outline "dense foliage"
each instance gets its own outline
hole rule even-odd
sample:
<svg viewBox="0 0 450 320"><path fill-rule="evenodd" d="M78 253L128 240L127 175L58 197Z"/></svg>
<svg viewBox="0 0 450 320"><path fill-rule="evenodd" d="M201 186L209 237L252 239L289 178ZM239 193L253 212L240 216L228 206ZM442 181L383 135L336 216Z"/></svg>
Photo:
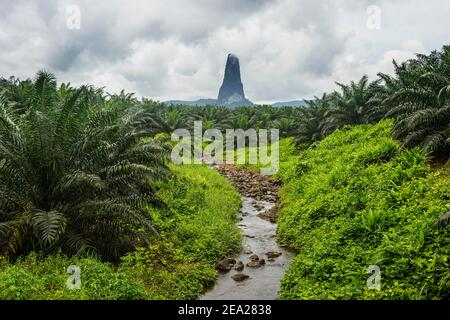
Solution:
<svg viewBox="0 0 450 320"><path fill-rule="evenodd" d="M125 258L121 270L127 270L137 278L143 280L147 287L150 299L195 299L208 286L212 284L216 278L215 264L224 257L232 255L241 249L241 234L236 225L237 220L236 213L239 209L241 204L240 196L227 180L214 170L205 166L194 165L190 166L183 165L172 168L176 176L164 183L159 193L160 197L167 203L168 208L158 210L150 209L155 219L155 225L162 235L162 240L153 246L139 249Z"/></svg>
<svg viewBox="0 0 450 320"><path fill-rule="evenodd" d="M262 129L279 128L281 136L288 136L293 134L297 126L296 121L300 114L300 109L292 107L275 107L264 105L231 108L218 106L200 106L168 105L144 99L143 104L144 108L151 111L159 121L164 132L169 133L173 132L177 128L192 129L194 125L194 121L202 121L203 130L214 128L221 130L232 129Z"/></svg>
<svg viewBox="0 0 450 320"><path fill-rule="evenodd" d="M449 256L450 252L449 228L439 229L435 223L450 209L450 178L448 170L431 171L425 153L418 148L401 151L397 143L389 135L392 125L392 121L384 121L376 125L364 125L342 128L300 155L294 155L282 165L280 176L284 184L280 192L283 206L279 221L277 234L282 243L296 249L298 253L283 280L280 295L284 299L359 299L363 298L414 299L449 298L450 286ZM378 265L381 270L381 280L382 290L369 290L366 284L368 278L367 269L371 265ZM292 152L282 146L282 152Z"/></svg>
<svg viewBox="0 0 450 320"><path fill-rule="evenodd" d="M115 271L109 263L101 262L94 256L87 256L80 258L70 258L59 255L52 255L45 257L33 253L20 258L13 264L0 260L0 300L37 300L78 299L82 300L87 299L93 300L100 299L104 300L141 299L146 298L145 286L131 278L130 274L119 271ZM81 271L81 286L79 290L69 290L66 285L70 275L65 272L70 265L77 265Z"/></svg>
<svg viewBox="0 0 450 320"><path fill-rule="evenodd" d="M433 52L429 55L417 55L417 57L401 64L394 62L395 76L379 73L379 79L370 83L365 75L357 82L353 82L349 85L338 84L341 89L308 102L308 106L301 112L303 116L299 118L297 137L299 143L311 143L319 140L345 125L366 124L375 123L384 118L393 118L395 122L392 132L394 137L402 142L402 147L408 147L421 146L425 150L438 158L450 155L450 46L444 46L441 52Z"/></svg>
<svg viewBox="0 0 450 320"><path fill-rule="evenodd" d="M85 250L94 250L106 259L115 260L132 249L138 241L148 242L150 233L156 234L145 206L159 203L155 193L155 182L168 174L164 161L166 151L161 143L152 137L152 127L153 119L148 112L124 103L120 98L98 99L97 94L85 86L77 89L64 85L58 88L52 75L40 71L22 99L26 102L26 108L17 108L16 103L4 104L0 112L0 254L13 257L33 250L52 252L60 249L67 254L81 253Z"/></svg>
<svg viewBox="0 0 450 320"><path fill-rule="evenodd" d="M155 217L155 225L162 237L148 246L141 246L121 259L121 263L116 266L98 260L95 256L83 254L80 258L57 255L44 256L32 253L12 263L0 258L0 299L194 299L206 289L216 278L215 264L219 259L240 249L241 236L237 227L235 214L240 205L240 196L225 179L212 169L201 166L182 166L173 168L174 175L165 182L160 183L158 194L167 205L161 209L147 208ZM69 276L66 272L69 265L75 265L81 268L81 290L70 290L65 286Z"/></svg>
<svg viewBox="0 0 450 320"><path fill-rule="evenodd" d="M437 158L446 157L450 154L450 46L444 46L441 52L433 52L429 55L417 55L417 57L398 65L394 60L395 76L379 73L376 81L369 81L368 76L363 76L360 80L346 84L337 83L339 89L305 102L306 106L302 108L261 106L231 108L210 106L200 107L157 104L146 100L146 106L158 116L166 131L171 132L176 128L192 128L194 120L202 120L204 129L215 128L224 129L228 128L257 129L278 128L282 137L295 136L299 144L310 144L320 140L345 125L373 124L384 118L392 118L396 121L392 131L394 137L402 142L402 147L420 146Z"/></svg>
<svg viewBox="0 0 450 320"><path fill-rule="evenodd" d="M394 61L395 75L378 74L378 79L371 81L365 76L348 84L337 83L339 89L308 101L302 108L262 106L228 108L168 105L146 99L138 100L131 94L111 95L91 86L73 87L68 84L57 85L54 76L42 71L32 80L0 79L0 299L194 299L217 277L213 267L218 260L240 249L240 235L234 219L240 204L239 194L211 168L168 165L169 144L164 137L176 129L193 129L194 121L202 121L203 129L280 129L281 140L280 171L282 207L277 235L282 243L299 251L282 283L280 297L286 299L333 299L378 298L397 299L449 299L450 285L449 261L450 183L447 165L450 152L450 45L441 50L398 64ZM82 267L85 286L79 291L66 290L66 270L71 263ZM369 290L366 286L368 265L378 265L382 272L382 290Z"/></svg>

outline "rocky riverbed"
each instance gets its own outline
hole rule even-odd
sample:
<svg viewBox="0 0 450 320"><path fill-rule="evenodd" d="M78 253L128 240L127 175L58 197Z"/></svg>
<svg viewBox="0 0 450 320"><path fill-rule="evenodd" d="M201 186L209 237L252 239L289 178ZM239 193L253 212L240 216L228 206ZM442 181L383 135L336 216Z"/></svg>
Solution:
<svg viewBox="0 0 450 320"><path fill-rule="evenodd" d="M222 164L215 167L222 175L226 176L239 191L242 196L252 198L254 206L259 212L260 217L271 222L276 222L279 209L277 205L278 199L278 195L277 193L280 186L278 182L266 176L262 176L256 171L239 168L232 165ZM257 201L264 201L276 204L269 209L262 210L262 205Z"/></svg>
<svg viewBox="0 0 450 320"><path fill-rule="evenodd" d="M279 246L276 241L276 220L277 212L276 207L278 184L274 181L255 172L242 169L229 165L220 165L216 167L223 175L227 176L240 192L242 196L243 204L238 214L239 226L244 234L243 250L238 256L225 258L217 264L216 268L219 272L219 277L215 285L199 299L207 300L226 300L239 299L252 300L256 299L267 300L276 299L281 279L291 260L293 254Z"/></svg>

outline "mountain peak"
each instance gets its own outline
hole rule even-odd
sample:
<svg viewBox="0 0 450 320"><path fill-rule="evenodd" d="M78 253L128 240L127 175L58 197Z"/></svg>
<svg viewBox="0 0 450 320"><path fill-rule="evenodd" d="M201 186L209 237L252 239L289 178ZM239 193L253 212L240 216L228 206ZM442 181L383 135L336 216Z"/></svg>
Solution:
<svg viewBox="0 0 450 320"><path fill-rule="evenodd" d="M228 105L248 105L252 103L245 98L242 81L241 80L239 59L234 53L228 53L226 64L223 82L220 88L218 98L218 104L227 106Z"/></svg>

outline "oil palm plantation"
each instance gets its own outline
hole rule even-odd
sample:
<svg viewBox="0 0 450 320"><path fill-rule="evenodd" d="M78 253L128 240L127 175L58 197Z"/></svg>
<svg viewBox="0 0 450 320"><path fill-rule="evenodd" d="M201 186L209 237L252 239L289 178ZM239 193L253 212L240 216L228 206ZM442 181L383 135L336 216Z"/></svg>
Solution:
<svg viewBox="0 0 450 320"><path fill-rule="evenodd" d="M337 83L341 90L341 92L336 91L329 95L329 99L331 99L330 107L325 116L326 116L322 129L326 135L331 133L335 130L347 124L351 125L369 123L369 117L368 117L371 106L370 100L374 95L379 86L380 80L370 82L367 76L365 75L357 82L353 81L348 85Z"/></svg>
<svg viewBox="0 0 450 320"><path fill-rule="evenodd" d="M14 77L9 78L11 79L0 79L0 97L3 105L9 105L13 109L18 112L23 113L28 108L28 104L24 97L32 88L32 84L30 80L25 81L21 81Z"/></svg>
<svg viewBox="0 0 450 320"><path fill-rule="evenodd" d="M417 59L411 60L395 68L401 86L386 102L392 107L385 116L395 118L394 136L402 141L403 147L420 146L430 153L438 156L450 154L450 46L445 46L441 52L434 52L429 55L418 55Z"/></svg>
<svg viewBox="0 0 450 320"><path fill-rule="evenodd" d="M275 120L272 122L272 126L280 131L280 135L281 137L285 137L292 136L296 130L297 124L294 118L280 116L279 119Z"/></svg>
<svg viewBox="0 0 450 320"><path fill-rule="evenodd" d="M298 128L295 134L296 140L298 144L311 143L321 140L324 136L322 129L323 124L325 120L325 114L329 108L329 98L326 93L321 98L317 97L313 100L306 101L307 106L299 111L298 122Z"/></svg>
<svg viewBox="0 0 450 320"><path fill-rule="evenodd" d="M23 115L6 103L0 109L0 255L14 256L32 250L50 252L61 250L68 254L76 254L88 250L96 250L104 259L115 261L139 242L146 242L157 234L151 223L151 218L146 210L147 205L159 205L155 192L154 182L168 174L164 162L166 151L160 142L152 138L154 121L151 114L135 106L132 99L122 97L98 98L98 91L88 87L74 88L67 86L57 87L55 77L45 72L39 72L32 84L32 88L23 99L29 106Z"/></svg>
<svg viewBox="0 0 450 320"><path fill-rule="evenodd" d="M203 130L206 130L216 128L225 130L225 129L230 127L231 119L230 117L231 111L229 108L222 106L205 106L201 107L191 107L189 111L189 115L193 120L198 121L202 121Z"/></svg>

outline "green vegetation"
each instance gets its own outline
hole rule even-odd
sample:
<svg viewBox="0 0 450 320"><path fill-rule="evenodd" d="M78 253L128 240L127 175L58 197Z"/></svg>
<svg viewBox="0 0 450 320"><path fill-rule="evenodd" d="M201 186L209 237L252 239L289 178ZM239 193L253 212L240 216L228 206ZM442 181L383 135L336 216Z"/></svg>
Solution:
<svg viewBox="0 0 450 320"><path fill-rule="evenodd" d="M277 231L280 242L299 251L282 282L280 298L287 299L447 299L450 291L450 271L449 266L450 240L448 228L440 229L436 227L437 220L450 210L450 174L447 169L432 171L427 163L427 156L418 148L400 151L398 144L389 136L393 121L383 121L376 125L364 125L342 128L298 156L289 156L284 147L282 151L289 160L283 166L279 175L284 185L280 192L283 205ZM379 265L382 277L382 290L368 290L366 283L368 278L367 269L370 265Z"/></svg>
<svg viewBox="0 0 450 320"><path fill-rule="evenodd" d="M161 233L164 241L145 249L139 249L125 258L123 268L144 281L147 286L151 288L149 299L194 299L208 286L212 284L216 278L215 264L224 257L240 251L241 245L241 234L236 225L236 213L240 208L241 200L239 195L226 179L213 170L205 166L192 165L186 166L172 167L178 178L169 180L160 191L160 196L167 203L168 208L161 210L153 210L153 214L157 228Z"/></svg>
<svg viewBox="0 0 450 320"><path fill-rule="evenodd" d="M212 169L201 166L174 167L167 164L170 147L164 136L157 134L164 131L154 114L131 94L105 95L103 90L85 86L74 88L66 84L58 86L54 77L46 72L39 72L34 80L18 81L14 79L0 81L1 104L0 115L0 299L194 299L217 278L214 266L221 258L239 250L241 236L236 226L235 215L240 205L240 196L227 181ZM67 269L72 264L81 267L82 290L66 289Z"/></svg>
<svg viewBox="0 0 450 320"><path fill-rule="evenodd" d="M0 265L0 299L17 300L25 300L88 299L111 299L144 299L146 295L144 286L123 272L115 271L111 264L100 262L98 258L93 256L81 258L69 258L59 255L52 255L44 257L31 252L28 256L22 257L13 264L2 261ZM75 265L81 268L81 290L70 290L65 286L70 274L65 272L70 265Z"/></svg>
<svg viewBox="0 0 450 320"><path fill-rule="evenodd" d="M171 133L176 129L182 128L192 130L195 121L202 121L202 125L204 130L215 128L223 131L227 129L262 129L279 128L281 136L285 137L293 134L298 126L296 122L300 114L298 108L290 107L276 107L264 105L231 108L218 106L201 106L169 105L158 103L144 99L142 104L145 109L153 113L163 132Z"/></svg>
<svg viewBox="0 0 450 320"><path fill-rule="evenodd" d="M277 177L284 184L280 192L282 205L278 229L279 241L299 251L282 283L280 297L287 299L448 299L450 290L449 253L450 196L448 162L450 150L450 47L398 64L394 61L395 75L378 74L378 79L371 81L366 76L313 99L302 108L261 106L229 108L210 106L203 107L171 106L123 93L112 95L91 86L73 87L68 84L57 85L54 76L42 71L32 80L0 79L0 299L194 299L216 278L214 266L220 259L240 249L240 234L236 226L235 215L240 205L240 197L227 181L212 169L202 166L171 166L168 159L170 149L167 134L182 128L192 130L194 121L202 121L203 129L280 129L280 171ZM73 264L82 268L82 290L66 289L67 267ZM369 290L366 285L369 265L379 265L382 273L382 290ZM258 168L265 165L255 164L247 167Z"/></svg>
<svg viewBox="0 0 450 320"><path fill-rule="evenodd" d="M12 257L32 251L54 252L61 250L69 255L89 250L97 252L104 260L117 261L123 254L132 250L136 242L148 242L150 233L157 234L145 209L145 205L158 204L159 200L155 196L155 182L169 174L164 162L166 152L158 139L152 139L152 117L141 108L125 108L119 98L97 99L97 93L86 87L76 89L63 85L59 89L53 76L44 72L39 72L23 98L27 106L26 110L16 108L16 104L5 105L0 110L0 217L0 254Z"/></svg>
<svg viewBox="0 0 450 320"><path fill-rule="evenodd" d="M236 190L229 184L225 178L213 170L205 166L192 165L172 166L172 168L178 178L164 183L165 187L158 193L169 206L171 210L155 210L152 214L158 229L164 234L170 233L172 241L182 242L185 252L190 254L197 260L205 260L212 266L221 258L240 249L240 234L235 225L236 219L236 214L240 207L241 201L240 197Z"/></svg>
<svg viewBox="0 0 450 320"><path fill-rule="evenodd" d="M393 118L395 122L392 131L394 138L400 140L402 147L420 146L437 159L449 157L450 148L450 46L444 46L440 52L435 51L428 55L419 55L415 58L398 65L394 60L395 76L378 73L378 79L371 81L365 76L348 84L337 83L339 89L305 102L306 106L301 108L261 106L231 108L210 106L202 107L192 107L172 105L156 104L150 101L145 101L145 106L158 117L164 131L171 132L176 128L192 129L194 120L202 120L204 129L218 128L223 130L227 128L256 129L279 128L281 137L295 137L298 144L307 145L319 141L336 130L346 125L374 124L385 118Z"/></svg>
<svg viewBox="0 0 450 320"><path fill-rule="evenodd" d="M194 299L216 280L215 263L223 257L239 250L242 236L236 226L235 214L240 206L240 196L225 179L212 169L202 166L181 166L172 168L175 175L161 185L157 195L167 204L161 209L147 208L154 218L154 225L160 233L161 239L148 246L142 246L122 258L121 263L117 265L99 261L96 256L88 255L70 258L60 254L43 256L33 253L21 258L14 263L10 263L4 258L0 260L0 299ZM81 267L81 290L70 290L66 288L66 282L69 276L66 271L71 264Z"/></svg>
<svg viewBox="0 0 450 320"><path fill-rule="evenodd" d="M379 79L369 83L367 76L363 76L358 82L352 82L348 85L338 83L340 90L324 95L309 102L307 108L300 110L298 129L296 135L299 143L312 143L319 140L345 125L368 124L373 124L384 118L393 118L395 122L392 131L394 138L399 139L402 147L409 147L420 146L436 158L447 158L450 151L450 46L444 46L441 52L433 52L429 55L417 55L417 57L401 64L394 62L395 76L378 73Z"/></svg>

